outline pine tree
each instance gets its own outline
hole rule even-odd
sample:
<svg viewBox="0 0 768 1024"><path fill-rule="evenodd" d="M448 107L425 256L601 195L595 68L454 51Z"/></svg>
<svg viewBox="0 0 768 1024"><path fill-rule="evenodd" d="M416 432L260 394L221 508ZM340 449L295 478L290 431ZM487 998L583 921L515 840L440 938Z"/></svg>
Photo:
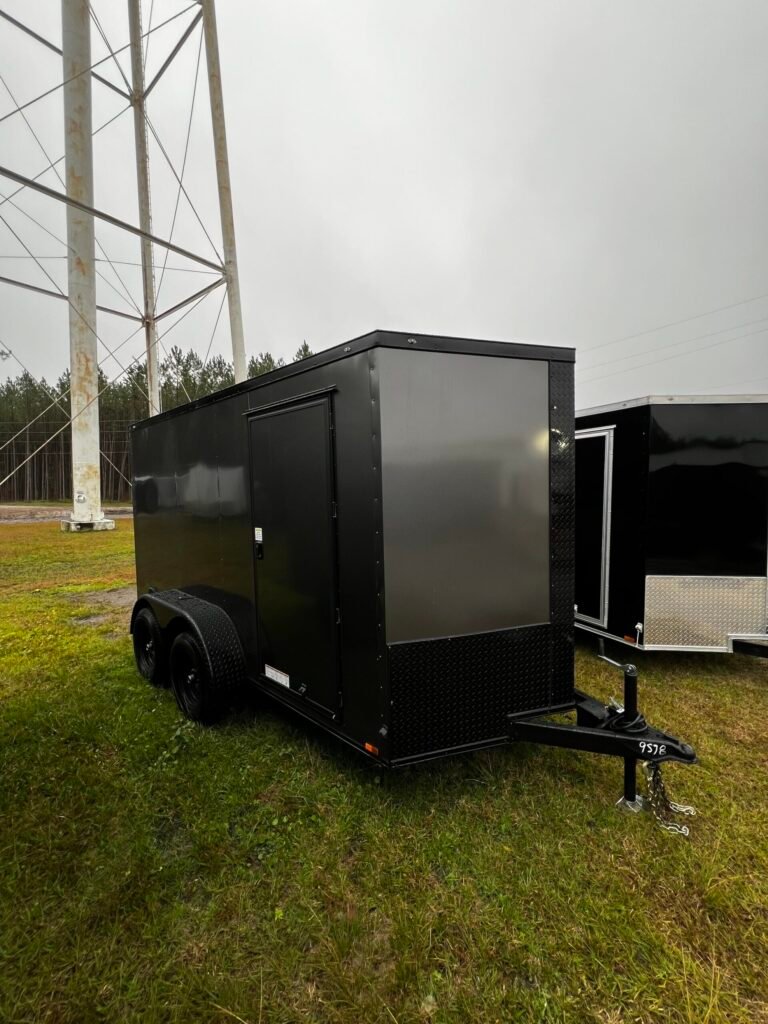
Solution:
<svg viewBox="0 0 768 1024"><path fill-rule="evenodd" d="M68 426L70 375L67 369L54 383L38 382L26 372L0 382L0 480L4 479L42 444L42 450L0 487L0 501L43 500L68 500L71 496L71 434ZM145 363L134 363L111 384L100 371L99 378L100 440L103 501L130 500L130 426L147 416L147 377ZM197 353L173 346L159 367L162 409L170 409L234 384L234 367L221 356L214 356L205 363ZM249 360L248 375L254 377L285 365L282 359L277 360L267 351ZM304 358L311 353L305 341L295 358Z"/></svg>

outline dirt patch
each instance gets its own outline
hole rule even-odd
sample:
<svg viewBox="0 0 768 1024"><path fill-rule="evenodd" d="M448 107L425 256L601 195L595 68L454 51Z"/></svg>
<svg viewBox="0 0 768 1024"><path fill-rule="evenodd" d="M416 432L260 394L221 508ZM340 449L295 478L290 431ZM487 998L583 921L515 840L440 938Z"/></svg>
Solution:
<svg viewBox="0 0 768 1024"><path fill-rule="evenodd" d="M89 615L73 617L71 621L75 626L96 627L111 623L115 628L114 636L124 636L127 631L130 614L136 599L135 587L129 586L110 590L100 590L69 595L73 603L90 606L93 610Z"/></svg>
<svg viewBox="0 0 768 1024"><path fill-rule="evenodd" d="M102 614L94 614L82 617L76 617L71 620L74 626L97 626L109 621L109 616Z"/></svg>
<svg viewBox="0 0 768 1024"><path fill-rule="evenodd" d="M76 596L86 603L105 606L111 609L122 610L131 610L136 600L136 590L132 585L111 590L101 590L83 593Z"/></svg>
<svg viewBox="0 0 768 1024"><path fill-rule="evenodd" d="M69 518L71 514L70 506L37 504L21 505L0 505L0 522L7 523L27 524L48 521L58 521ZM133 514L130 506L117 506L103 508L104 516L111 519L120 519L131 518Z"/></svg>

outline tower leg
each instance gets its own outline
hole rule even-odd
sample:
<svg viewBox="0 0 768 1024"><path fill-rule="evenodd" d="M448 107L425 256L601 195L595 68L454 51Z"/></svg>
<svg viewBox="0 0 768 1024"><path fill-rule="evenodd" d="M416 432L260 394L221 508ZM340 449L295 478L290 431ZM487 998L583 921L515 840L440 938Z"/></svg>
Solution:
<svg viewBox="0 0 768 1024"><path fill-rule="evenodd" d="M140 0L128 0L133 93L132 97L134 124L140 228L149 235L152 231L149 166L145 112L144 58L143 54ZM145 338L147 357L147 381L150 417L160 412L160 401L156 323L155 318L155 287L152 244L147 237L141 239L141 251L145 328Z"/></svg>
<svg viewBox="0 0 768 1024"><path fill-rule="evenodd" d="M208 74L213 135L216 164L224 261L230 322L235 382L245 381L247 374L241 304L227 145L214 0L200 0L202 13Z"/></svg>
<svg viewBox="0 0 768 1024"><path fill-rule="evenodd" d="M105 518L102 511L101 498L98 391L98 358L96 328L95 253L93 217L67 205L68 279L69 309L73 507L71 518L62 522L62 530L93 530L114 529L114 521ZM93 206L93 171L92 148L90 20L88 0L62 0L66 182L67 194L85 204Z"/></svg>

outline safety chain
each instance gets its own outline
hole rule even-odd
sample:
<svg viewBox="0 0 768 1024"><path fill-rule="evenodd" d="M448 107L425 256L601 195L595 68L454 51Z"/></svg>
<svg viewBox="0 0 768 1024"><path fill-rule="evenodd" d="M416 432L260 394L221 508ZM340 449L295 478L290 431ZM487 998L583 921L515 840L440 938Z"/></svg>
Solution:
<svg viewBox="0 0 768 1024"><path fill-rule="evenodd" d="M669 799L662 776L661 765L657 762L643 762L643 770L647 781L650 810L660 827L672 833L688 836L690 831L687 825L682 825L669 818L673 814L693 816L697 813L694 807L673 802Z"/></svg>

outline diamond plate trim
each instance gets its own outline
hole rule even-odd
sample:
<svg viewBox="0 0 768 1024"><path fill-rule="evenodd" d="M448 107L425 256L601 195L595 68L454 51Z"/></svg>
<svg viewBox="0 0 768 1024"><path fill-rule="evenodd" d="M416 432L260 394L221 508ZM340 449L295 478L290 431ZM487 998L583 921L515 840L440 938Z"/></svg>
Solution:
<svg viewBox="0 0 768 1024"><path fill-rule="evenodd" d="M764 634L768 626L768 580L764 577L646 576L643 647L672 646L719 648L727 651L729 634L754 633Z"/></svg>
<svg viewBox="0 0 768 1024"><path fill-rule="evenodd" d="M508 734L507 714L550 707L550 682L553 647L551 626L543 624L473 635L391 644L388 648L391 708L391 751L393 759L416 756L501 738Z"/></svg>

